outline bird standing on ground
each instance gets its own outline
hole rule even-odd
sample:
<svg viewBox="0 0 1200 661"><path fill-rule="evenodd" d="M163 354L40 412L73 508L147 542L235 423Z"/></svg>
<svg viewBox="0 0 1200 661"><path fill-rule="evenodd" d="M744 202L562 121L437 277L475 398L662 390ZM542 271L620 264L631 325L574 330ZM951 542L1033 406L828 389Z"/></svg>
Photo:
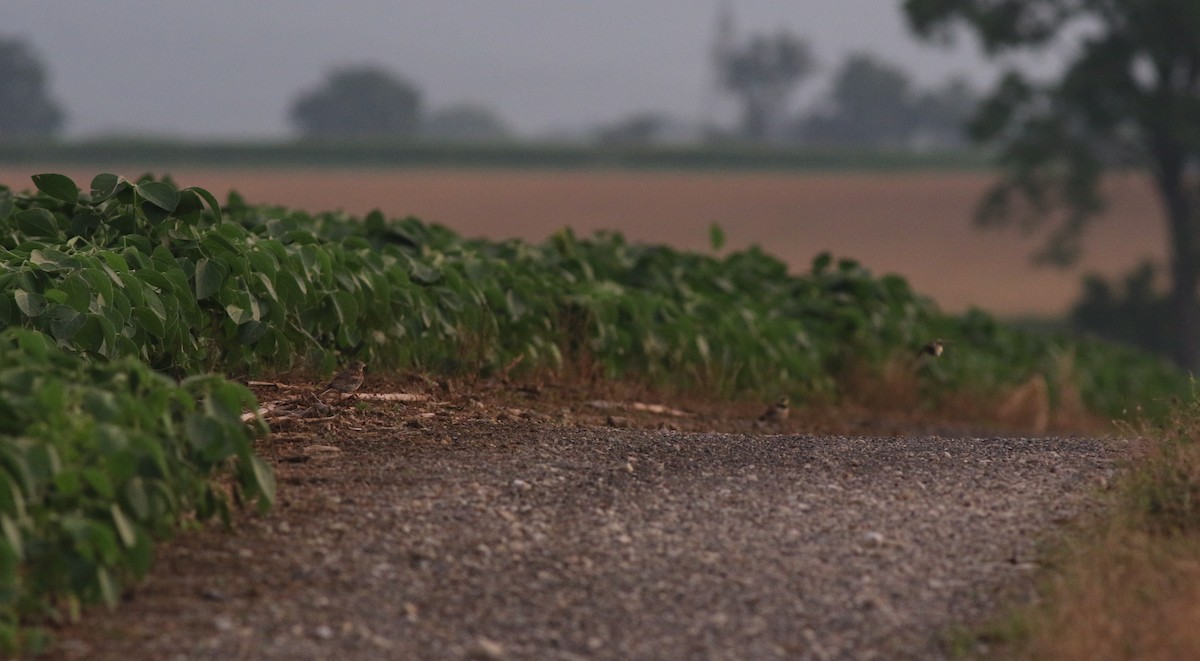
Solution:
<svg viewBox="0 0 1200 661"><path fill-rule="evenodd" d="M331 390L335 390L342 393L351 393L357 391L364 381L364 373L365 363L360 360L356 360L336 375L333 378L325 388L316 396L320 397Z"/></svg>
<svg viewBox="0 0 1200 661"><path fill-rule="evenodd" d="M771 406L758 417L758 422L764 424L777 424L783 422L788 418L790 410L789 399L787 396L782 396Z"/></svg>

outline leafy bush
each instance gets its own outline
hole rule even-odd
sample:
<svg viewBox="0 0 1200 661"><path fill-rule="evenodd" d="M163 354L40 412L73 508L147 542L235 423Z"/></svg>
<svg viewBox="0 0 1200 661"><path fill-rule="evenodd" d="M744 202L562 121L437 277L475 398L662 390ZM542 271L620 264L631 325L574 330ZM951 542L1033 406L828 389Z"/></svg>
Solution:
<svg viewBox="0 0 1200 661"><path fill-rule="evenodd" d="M216 367L235 374L307 364L329 370L341 354L352 353L380 366L439 371L488 371L523 356L523 367L552 369L584 364L609 376L632 375L665 384L712 389L721 393L838 397L839 379L852 368L881 368L936 336L957 340L953 358L922 374L927 395L966 390L998 391L1042 373L1055 388L1071 382L1095 410L1114 414L1186 389L1181 373L1134 353L1068 337L1017 332L977 310L959 317L944 315L897 276L876 277L854 261L818 255L809 274L791 275L783 263L755 248L718 257L630 243L613 232L582 240L566 229L544 244L462 239L449 230L411 218L391 220L376 211L361 220L338 213L311 214L277 207L247 205L234 194L222 211L207 192L145 178L133 184L113 175L98 175L87 194L59 174L35 177L40 194L0 200L0 217L15 220L0 243L0 322L46 331L62 346L91 356L137 356L158 369L184 375Z"/></svg>
<svg viewBox="0 0 1200 661"><path fill-rule="evenodd" d="M254 404L252 395L242 387L211 376L192 377L178 384L130 358L96 363L56 348L48 337L35 331L11 329L0 332L0 536L0 648L13 651L21 616L74 617L83 603L99 601L115 606L123 584L144 575L150 567L153 540L167 536L185 519L229 515L229 489L213 476L233 471L232 495L237 502L256 501L264 508L273 498L273 481L268 467L252 453L249 428L240 420L243 408Z"/></svg>
<svg viewBox="0 0 1200 661"><path fill-rule="evenodd" d="M237 227L223 222L216 202L206 191L146 179L133 184L113 175L96 176L90 194L83 194L69 178L42 174L33 179L40 193L22 197L0 188L0 425L0 618L0 645L12 649L22 616L71 616L90 600L114 603L121 585L148 570L153 539L164 537L183 521L229 515L224 475L232 471L234 499L269 503L273 492L271 471L251 450L251 431L239 416L256 403L247 390L215 376L190 376L178 384L154 370L181 376L201 373L224 353L213 348L222 338L213 331L249 298L220 288L229 278L209 256L235 250L224 232ZM207 300L222 292L223 316Z"/></svg>
<svg viewBox="0 0 1200 661"><path fill-rule="evenodd" d="M843 375L864 365L876 371L897 360L912 359L916 348L936 336L956 341L951 358L920 374L928 397L962 391L1001 392L1038 374L1046 376L1055 398L1067 387L1077 389L1091 410L1118 417L1138 407L1160 416L1170 396L1187 390L1185 375L1164 362L1134 351L1068 335L1020 332L977 310L958 316L944 315L897 276L876 277L855 261L818 254L808 274L792 275L781 261L755 248L720 257L679 251L664 246L628 244L620 234L603 232L585 240L564 229L539 246L517 241L463 240L445 228L426 225L415 219L388 220L376 212L360 220L340 214L310 214L273 207L248 206L235 199L225 211L250 232L356 252L358 261L383 265L383 273L366 268L358 277L381 277L392 268L393 298L366 303L379 317L359 320L365 349L384 364L425 369L488 370L524 355L524 366L556 368L571 363L591 364L609 376L637 376L673 386L706 388L720 393L838 397Z"/></svg>
<svg viewBox="0 0 1200 661"><path fill-rule="evenodd" d="M1072 325L1081 331L1092 333L1108 340L1134 346L1165 356L1171 355L1171 314L1167 291L1161 282L1160 269L1149 261L1145 261L1124 276L1121 282L1111 282L1095 274L1084 277L1082 295L1072 308L1070 315Z"/></svg>

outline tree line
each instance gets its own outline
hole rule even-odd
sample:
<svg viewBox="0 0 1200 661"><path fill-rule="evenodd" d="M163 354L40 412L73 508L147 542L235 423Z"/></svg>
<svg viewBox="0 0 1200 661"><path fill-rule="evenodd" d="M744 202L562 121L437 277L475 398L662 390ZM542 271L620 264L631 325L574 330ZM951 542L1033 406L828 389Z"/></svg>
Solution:
<svg viewBox="0 0 1200 661"><path fill-rule="evenodd" d="M955 77L936 89L918 90L904 70L868 52L851 53L836 69L828 95L807 112L795 113L792 102L797 92L811 78L818 64L805 40L784 30L771 35L754 35L743 43L726 44L714 51L714 64L721 87L738 99L742 110L738 128L728 136L753 142L831 146L900 148L925 146L964 147L967 143L964 127L978 100L978 95L964 79Z"/></svg>
<svg viewBox="0 0 1200 661"><path fill-rule="evenodd" d="M742 141L765 144L876 148L907 148L922 147L967 148L964 126L979 98L966 80L954 79L935 89L917 90L905 70L868 53L852 53L837 70L829 96L808 113L794 113L789 102L814 69L814 61L804 40L783 32L769 36L755 36L742 48L721 54L716 60L717 76L723 89L738 99L742 108L740 125L732 130L703 125L676 141ZM315 88L296 98L288 117L301 136L312 138L424 137L473 140L505 139L512 136L502 119L483 106L459 106L424 116L420 90L400 75L377 66L367 65L335 69ZM591 138L604 145L650 144L666 140L676 120L665 114L646 110L595 128Z"/></svg>
<svg viewBox="0 0 1200 661"><path fill-rule="evenodd" d="M511 131L497 114L483 106L464 104L428 111L424 108L421 91L402 77L381 66L366 65L336 68L314 89L301 92L291 104L288 119L300 136L334 139L423 136L433 139L487 140L510 137ZM50 94L46 68L33 47L24 39L0 35L0 109L0 141L56 138L65 127L67 114L61 103Z"/></svg>
<svg viewBox="0 0 1200 661"><path fill-rule="evenodd" d="M867 53L853 54L837 69L829 96L807 114L794 113L790 101L815 70L815 61L805 41L787 33L754 36L743 45L718 54L713 63L722 90L736 98L742 109L738 128L730 129L698 124L676 142L741 141L771 144L900 148L925 146L966 147L963 125L978 97L963 80L952 80L938 89L917 90L904 70ZM427 110L422 90L402 74L374 63L334 68L311 88L300 92L289 106L288 121L300 137L319 139L423 138L432 140L493 141L513 139L513 132L496 111L477 103ZM65 112L49 93L45 69L31 47L22 40L0 37L0 106L10 109L0 117L0 138L54 137L64 126ZM671 128L681 122L658 112L637 112L595 128L590 137L600 144L650 144L670 139Z"/></svg>

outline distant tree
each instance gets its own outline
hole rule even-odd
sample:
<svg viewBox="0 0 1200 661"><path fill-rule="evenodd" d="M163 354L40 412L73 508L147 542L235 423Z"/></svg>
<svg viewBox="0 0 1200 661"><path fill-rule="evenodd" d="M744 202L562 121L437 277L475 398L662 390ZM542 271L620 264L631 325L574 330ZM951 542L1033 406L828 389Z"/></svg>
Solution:
<svg viewBox="0 0 1200 661"><path fill-rule="evenodd" d="M462 104L448 107L432 112L421 124L420 132L423 136L438 140L457 141L491 141L509 139L513 133L502 119L492 110L482 106L470 104Z"/></svg>
<svg viewBox="0 0 1200 661"><path fill-rule="evenodd" d="M908 144L915 130L916 120L914 114L910 79L903 70L887 64L868 54L858 53L849 56L836 74L828 107L803 122L801 132L805 141L810 143L858 146L892 146Z"/></svg>
<svg viewBox="0 0 1200 661"><path fill-rule="evenodd" d="M52 136L60 130L64 123L65 115L56 102L50 98L47 88L47 74L41 62L29 46L21 40L0 37L0 138L26 138Z"/></svg>
<svg viewBox="0 0 1200 661"><path fill-rule="evenodd" d="M969 142L968 125L971 118L979 104L979 96L972 86L963 78L953 78L941 87L921 93L915 101L911 110L915 134L913 138L920 146L963 147Z"/></svg>
<svg viewBox="0 0 1200 661"><path fill-rule="evenodd" d="M653 143L667 123L667 119L661 114L650 112L642 112L627 117L611 125L601 127L597 132L596 138L598 143L604 145L644 145Z"/></svg>
<svg viewBox="0 0 1200 661"><path fill-rule="evenodd" d="M715 56L719 80L724 88L741 97L743 107L742 118L742 134L748 140L763 141L776 137L777 132L784 128L789 112L789 101L803 79L810 75L816 63L805 41L782 31L772 36L759 35L752 38L744 47L730 46L719 50Z"/></svg>
<svg viewBox="0 0 1200 661"><path fill-rule="evenodd" d="M1170 304L1173 330L1172 355L1183 368L1200 372L1200 167L1200 3L1195 0L906 0L904 7L913 28L924 37L950 39L952 29L963 23L975 33L989 54L1040 49L1069 41L1071 55L1061 75L1047 82L1033 82L1014 69L1007 72L971 122L973 138L1000 147L1001 180L982 201L978 217L982 224L1017 221L1026 229L1049 221L1054 227L1041 257L1055 263L1069 263L1080 255L1080 235L1103 205L1098 185L1103 172L1110 167L1136 165L1149 171L1165 210L1170 242Z"/></svg>
<svg viewBox="0 0 1200 661"><path fill-rule="evenodd" d="M303 135L310 137L333 138L370 138L408 136L417 132L421 116L421 95L415 87L384 69L373 66L356 66L333 70L320 87L299 97L293 104L290 113L290 119Z"/></svg>

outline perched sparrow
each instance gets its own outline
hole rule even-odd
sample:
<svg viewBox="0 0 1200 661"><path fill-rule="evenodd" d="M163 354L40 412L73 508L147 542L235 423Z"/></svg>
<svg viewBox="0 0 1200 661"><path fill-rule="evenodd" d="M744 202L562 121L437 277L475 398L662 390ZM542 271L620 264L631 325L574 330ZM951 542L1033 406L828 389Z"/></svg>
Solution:
<svg viewBox="0 0 1200 661"><path fill-rule="evenodd" d="M789 398L786 396L781 396L774 404L763 412L758 418L758 423L771 424L775 424L784 421L788 418L790 409L789 404Z"/></svg>
<svg viewBox="0 0 1200 661"><path fill-rule="evenodd" d="M940 338L938 338L927 343L919 350L918 355L929 355L935 357L940 357L943 353L948 342Z"/></svg>
<svg viewBox="0 0 1200 661"><path fill-rule="evenodd" d="M351 393L357 390L363 384L365 363L359 360L354 360L350 365L334 376L325 389L318 393L318 397L331 390L335 390L342 393Z"/></svg>

